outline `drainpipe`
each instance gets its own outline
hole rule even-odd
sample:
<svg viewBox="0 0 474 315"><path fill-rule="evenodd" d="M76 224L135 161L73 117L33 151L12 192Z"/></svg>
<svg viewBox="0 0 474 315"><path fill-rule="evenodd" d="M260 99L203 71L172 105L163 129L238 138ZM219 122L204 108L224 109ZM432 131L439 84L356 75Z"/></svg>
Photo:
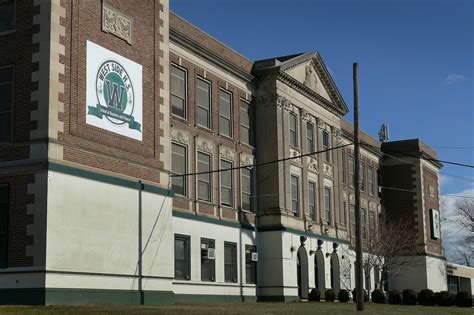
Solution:
<svg viewBox="0 0 474 315"><path fill-rule="evenodd" d="M139 189L138 212L138 289L139 293L140 305L144 305L144 294L142 284L143 273L142 270L142 255L143 257L142 248L142 195L143 185L141 180L138 181L139 185Z"/></svg>

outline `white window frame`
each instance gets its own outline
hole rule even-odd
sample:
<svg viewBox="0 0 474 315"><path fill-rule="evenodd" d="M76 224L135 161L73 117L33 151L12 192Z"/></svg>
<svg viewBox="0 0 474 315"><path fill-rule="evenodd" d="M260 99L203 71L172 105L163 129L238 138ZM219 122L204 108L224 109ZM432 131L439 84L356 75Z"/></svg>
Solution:
<svg viewBox="0 0 474 315"><path fill-rule="evenodd" d="M241 188L240 186L241 196L241 208L244 212L245 211L253 212L253 202L252 198L253 184L253 169L249 168L242 168L240 172L241 180L240 179ZM249 177L250 187L244 189L243 181L242 179L244 176L242 171L245 170L249 171L250 175ZM243 200L242 196L244 195L248 195L249 197L249 209L245 209L243 206Z"/></svg>
<svg viewBox="0 0 474 315"><path fill-rule="evenodd" d="M291 174L290 178L291 196L291 203L292 207L291 208L292 212L295 217L299 217L301 205L300 202L300 183L299 176L294 174ZM293 191L293 179L296 179L296 184L297 182L296 189L296 198L297 196L296 203L296 211L293 206L293 202L295 201Z"/></svg>
<svg viewBox="0 0 474 315"><path fill-rule="evenodd" d="M220 88L219 91L219 134L221 135L232 139L233 138L234 130L233 121L234 123L234 115L233 111L234 107L233 100L233 95L230 91ZM230 102L229 101L230 111L230 117L226 118L228 117L223 116L221 108L221 93L223 93L228 94ZM229 122L230 128L229 133L228 135L222 132L221 119L228 120Z"/></svg>
<svg viewBox="0 0 474 315"><path fill-rule="evenodd" d="M172 142L171 155L171 161L172 171L173 169L173 145L179 146L184 148L184 157L185 173L189 172L188 171L188 148L186 145L176 142ZM178 195L186 197L188 193L188 189L187 184L188 183L187 178L186 176L183 176L184 193L183 195L176 193Z"/></svg>
<svg viewBox="0 0 474 315"><path fill-rule="evenodd" d="M175 68L180 70L184 72L184 117L178 115L173 113L173 104L172 106L171 101L170 99L171 108L170 112L173 117L177 117L186 120L188 116L188 74L187 69L183 68L173 63L171 68ZM181 97L172 94L172 90L170 87L170 95L179 98ZM170 76L174 76L171 70L170 75ZM170 86L172 81L171 79L170 84Z"/></svg>
<svg viewBox="0 0 474 315"><path fill-rule="evenodd" d="M209 198L208 200L199 198L199 181L200 183L199 177L199 173L196 177L196 200L200 201L201 202L206 202L211 203L212 201L212 186L213 178L212 173L208 173L209 177L209 183L205 183L209 185L209 193L208 191ZM209 157L209 172L212 168L212 154L205 152L199 151L198 149L196 156L196 169L198 173L199 171L199 154L201 154L205 155Z"/></svg>
<svg viewBox="0 0 474 315"><path fill-rule="evenodd" d="M297 148L299 148L298 133L298 115L297 117L296 113L290 112L289 114L289 118L288 122L289 122L288 128L289 128L290 146ZM295 128L294 131L291 127L291 121L294 117L295 124ZM294 139L294 144L293 141L293 137ZM294 138L293 136L294 133Z"/></svg>
<svg viewBox="0 0 474 315"><path fill-rule="evenodd" d="M325 150L329 150L329 149L331 145L330 133L326 130L322 130L322 146L323 152L324 150L323 157L326 162L331 162L331 151L324 151ZM325 144L325 135L327 135L327 144Z"/></svg>
<svg viewBox="0 0 474 315"><path fill-rule="evenodd" d="M333 225L332 214L333 205L332 194L332 188L328 186L324 186L324 207L325 219L328 225L332 226ZM329 197L330 198L326 199L326 194L327 190L329 193ZM328 200L329 204L327 204L326 200Z"/></svg>
<svg viewBox="0 0 474 315"><path fill-rule="evenodd" d="M307 123L306 121L306 140L307 152L310 153L314 152L316 147L315 145L314 128L315 130L314 125L313 123L308 121ZM309 130L308 126L311 126L311 131L310 133L308 132ZM311 135L311 138L308 136ZM311 143L311 146L308 144Z"/></svg>
<svg viewBox="0 0 474 315"><path fill-rule="evenodd" d="M317 185L315 181L310 181L312 180L308 181L308 209L309 207L310 214L313 220L313 221L317 221ZM312 196L310 195L311 191L311 189L309 189L312 185L314 188L312 192ZM311 205L311 201L313 198L314 203L315 204ZM311 209L311 206L313 206L313 209Z"/></svg>
<svg viewBox="0 0 474 315"><path fill-rule="evenodd" d="M240 120L240 141L248 145L251 145L252 140L251 117L251 110L250 103L245 100L241 99L240 100L239 108ZM244 103L248 106L247 114L249 119L249 124L247 127L244 123L243 125L241 117L242 115L242 108L241 104ZM241 133L242 128L247 129L249 137L248 142L242 140L242 131Z"/></svg>
<svg viewBox="0 0 474 315"><path fill-rule="evenodd" d="M212 114L211 116L212 110L212 84L210 81L198 76L196 79L196 84L195 82L196 89L196 93L195 91L196 97L196 102L195 100L196 106L196 113L195 115L196 125L203 128L211 130L212 128ZM209 108L207 109L199 105L197 100L198 86L198 81L201 81L209 85L209 96L208 98L209 102ZM197 113L199 109L206 110L207 112L209 126L205 126L200 124L198 118L198 113Z"/></svg>
<svg viewBox="0 0 474 315"><path fill-rule="evenodd" d="M221 206L230 207L234 207L235 201L235 191L234 186L235 188L234 181L234 172L235 171L231 170L230 171L220 172L220 183L219 188L220 195L219 202ZM226 204L222 202L222 192L224 188L229 190L229 187L224 187L223 184L222 177L226 175L223 175L228 172L230 172L231 181L231 185L230 189L231 197L230 204ZM221 171L224 167L222 165L223 162L228 163L230 164L230 168L234 168L234 162L231 160L221 158L219 161Z"/></svg>

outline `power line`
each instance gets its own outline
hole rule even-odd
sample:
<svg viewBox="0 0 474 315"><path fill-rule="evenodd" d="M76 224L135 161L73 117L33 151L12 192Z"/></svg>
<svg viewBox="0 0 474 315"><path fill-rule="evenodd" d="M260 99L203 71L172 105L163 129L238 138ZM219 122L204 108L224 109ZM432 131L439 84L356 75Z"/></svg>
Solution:
<svg viewBox="0 0 474 315"><path fill-rule="evenodd" d="M351 145L352 143L347 144L338 146L318 151L308 153L290 157L280 159L276 160L259 163L252 164L240 166L223 169L210 170L210 171L197 172L181 174L177 174L172 172L171 173L170 177L180 177L197 175L215 173L236 170L244 168L248 169L250 168L262 166L286 161L300 158L313 155L319 154L338 149Z"/></svg>

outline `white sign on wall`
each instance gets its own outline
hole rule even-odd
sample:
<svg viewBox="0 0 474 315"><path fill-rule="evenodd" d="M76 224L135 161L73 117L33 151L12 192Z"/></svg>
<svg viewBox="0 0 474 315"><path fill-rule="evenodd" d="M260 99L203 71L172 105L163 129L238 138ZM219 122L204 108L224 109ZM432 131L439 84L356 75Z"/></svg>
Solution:
<svg viewBox="0 0 474 315"><path fill-rule="evenodd" d="M142 119L143 115L142 100L142 66L94 43L87 41L86 99L86 123L127 137L142 141Z"/></svg>
<svg viewBox="0 0 474 315"><path fill-rule="evenodd" d="M430 209L430 213L431 233L431 238L435 239L439 239L441 235L440 226L440 214L439 210L435 209Z"/></svg>

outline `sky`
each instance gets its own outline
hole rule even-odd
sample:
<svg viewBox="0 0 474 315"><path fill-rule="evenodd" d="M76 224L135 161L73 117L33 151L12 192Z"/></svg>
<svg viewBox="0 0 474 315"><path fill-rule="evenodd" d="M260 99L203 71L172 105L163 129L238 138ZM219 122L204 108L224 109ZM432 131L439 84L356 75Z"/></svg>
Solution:
<svg viewBox="0 0 474 315"><path fill-rule="evenodd" d="M389 123L391 140L419 138L437 151L439 159L474 165L474 72L474 0L468 0L237 0L170 0L170 9L190 22L251 60L256 60L309 51L319 51L351 112L343 118L353 122L352 64L356 61L359 65L360 123L363 130L376 137L382 123ZM474 189L474 169L445 165L441 172L441 193L446 194L457 194Z"/></svg>

